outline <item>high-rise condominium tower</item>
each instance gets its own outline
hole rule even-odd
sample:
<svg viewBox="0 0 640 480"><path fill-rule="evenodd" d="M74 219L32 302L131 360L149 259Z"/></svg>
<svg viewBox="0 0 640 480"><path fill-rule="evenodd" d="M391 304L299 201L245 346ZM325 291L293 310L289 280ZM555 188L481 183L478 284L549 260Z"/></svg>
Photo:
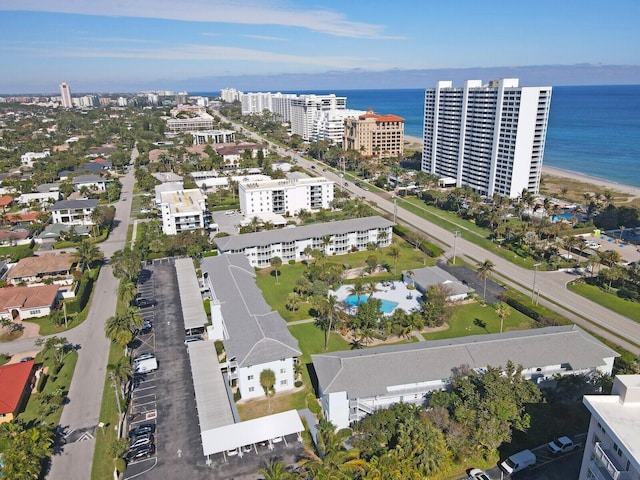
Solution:
<svg viewBox="0 0 640 480"><path fill-rule="evenodd" d="M63 108L72 108L73 106L69 85L68 84L64 82L60 84L60 89L61 93L62 105Z"/></svg>
<svg viewBox="0 0 640 480"><path fill-rule="evenodd" d="M517 79L501 79L492 81L485 85L479 80L467 80L462 88L453 86L449 81L438 81L435 89L427 89L425 93L424 130L422 170L447 179L449 183L459 186L467 185L480 194L491 196L496 193L502 196L517 197L525 189L532 193L537 193L539 189L552 87L519 87Z"/></svg>

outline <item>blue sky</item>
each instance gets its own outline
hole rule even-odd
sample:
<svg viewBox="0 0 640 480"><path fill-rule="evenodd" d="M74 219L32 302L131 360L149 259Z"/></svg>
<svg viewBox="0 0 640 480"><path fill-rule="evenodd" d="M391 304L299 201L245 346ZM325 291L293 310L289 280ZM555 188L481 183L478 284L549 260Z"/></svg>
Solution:
<svg viewBox="0 0 640 480"><path fill-rule="evenodd" d="M0 0L0 93L56 92L61 81L69 82L73 91L133 91L143 89L215 90L227 86L225 79L257 83L285 83L281 89L304 88L312 77L316 82L327 72L339 73L346 87L362 78L369 78L368 87L376 88L376 79L393 72L397 88L424 86L411 83L403 71L436 71L443 74L452 69L515 67L525 73L530 66L554 66L548 71L556 73L561 66L584 64L598 71L595 80L584 73L584 65L577 71L569 69L560 76L562 84L597 83L597 75L610 80L600 83L640 83L640 0L617 0L613 2L561 0L510 1L352 0L295 1L273 0ZM621 78L615 66L631 66ZM548 73L548 84L556 84L553 73Z"/></svg>

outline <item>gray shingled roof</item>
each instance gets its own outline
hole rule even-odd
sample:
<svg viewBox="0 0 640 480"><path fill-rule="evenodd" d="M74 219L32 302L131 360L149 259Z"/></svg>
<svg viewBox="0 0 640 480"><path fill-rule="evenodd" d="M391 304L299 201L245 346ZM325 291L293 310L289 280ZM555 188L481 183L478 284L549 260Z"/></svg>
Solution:
<svg viewBox="0 0 640 480"><path fill-rule="evenodd" d="M446 285L451 290L454 295L473 292L473 289L463 284L453 276L438 266L432 266L419 269L413 270L414 274L412 280L418 285L425 290L430 286L448 282Z"/></svg>
<svg viewBox="0 0 640 480"><path fill-rule="evenodd" d="M509 360L526 368L533 368L555 365L567 364L575 370L599 367L605 365L605 358L616 357L620 355L574 325L508 332L501 334L478 335L444 340L421 342L392 346L384 346L361 350L340 351L324 354L312 355L312 362L323 394L346 391L348 398L363 398L386 394L388 386L413 384L450 378L454 368L465 365L475 368L485 368L489 366L505 366Z"/></svg>
<svg viewBox="0 0 640 480"><path fill-rule="evenodd" d="M216 239L218 249L222 252L233 250L241 250L249 247L270 245L276 243L289 242L311 238L320 238L326 235L331 235L342 234L357 231L364 231L376 228L386 228L394 225L393 222L378 216L367 217L322 223L296 227L224 237Z"/></svg>
<svg viewBox="0 0 640 480"><path fill-rule="evenodd" d="M64 210L69 209L73 210L78 209L94 209L98 206L98 201L94 199L77 199L75 200L61 200L57 202L52 206L51 210Z"/></svg>
<svg viewBox="0 0 640 480"><path fill-rule="evenodd" d="M91 174L86 175L78 175L72 179L72 184L91 183L107 182L111 180L110 179L103 177L99 175Z"/></svg>
<svg viewBox="0 0 640 480"><path fill-rule="evenodd" d="M285 320L266 303L255 281L255 273L247 258L242 253L204 258L201 263L201 270L208 273L215 296L221 303L222 314L229 337L224 343L228 358L235 358L240 367L251 366L301 355L297 341L288 330Z"/></svg>

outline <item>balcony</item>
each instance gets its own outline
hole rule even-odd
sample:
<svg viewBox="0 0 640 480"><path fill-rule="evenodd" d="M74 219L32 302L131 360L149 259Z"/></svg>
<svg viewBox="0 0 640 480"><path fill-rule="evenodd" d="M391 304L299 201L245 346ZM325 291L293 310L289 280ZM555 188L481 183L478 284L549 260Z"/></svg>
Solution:
<svg viewBox="0 0 640 480"><path fill-rule="evenodd" d="M631 478L628 472L624 470L622 466L618 465L615 456L609 451L602 448L599 442L595 444L592 460L589 466L589 470L600 480L630 480Z"/></svg>

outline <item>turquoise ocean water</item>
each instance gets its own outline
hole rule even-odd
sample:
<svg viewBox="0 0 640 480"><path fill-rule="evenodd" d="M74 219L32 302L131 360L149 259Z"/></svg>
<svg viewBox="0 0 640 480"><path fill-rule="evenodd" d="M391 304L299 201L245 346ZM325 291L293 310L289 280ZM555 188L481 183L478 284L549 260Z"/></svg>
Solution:
<svg viewBox="0 0 640 480"><path fill-rule="evenodd" d="M551 106L544 161L546 165L611 181L640 187L640 85L617 85L613 86L568 86L554 87ZM331 93L347 97L347 108L364 110L371 108L378 113L394 114L405 118L405 134L422 138L423 128L422 122L424 99L424 89L376 90L362 90L291 92L286 93L309 93L324 94Z"/></svg>

